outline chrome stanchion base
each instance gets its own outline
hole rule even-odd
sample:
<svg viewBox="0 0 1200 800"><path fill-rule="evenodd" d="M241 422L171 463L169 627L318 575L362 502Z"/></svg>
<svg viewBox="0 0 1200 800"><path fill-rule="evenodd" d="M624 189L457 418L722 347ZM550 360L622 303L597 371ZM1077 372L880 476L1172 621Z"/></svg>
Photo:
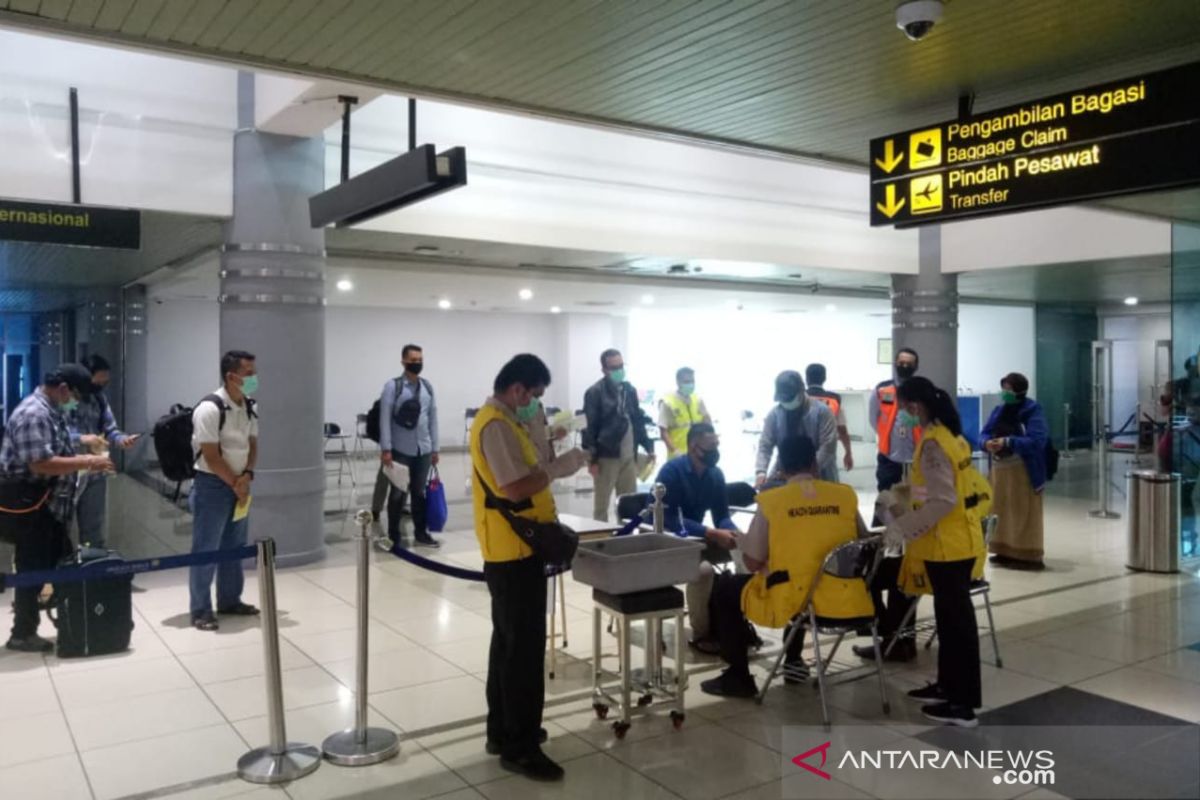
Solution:
<svg viewBox="0 0 1200 800"><path fill-rule="evenodd" d="M1093 510L1088 512L1090 518L1105 519L1121 519L1121 514L1117 512L1102 510Z"/></svg>
<svg viewBox="0 0 1200 800"><path fill-rule="evenodd" d="M324 757L332 763L342 766L364 766L379 763L394 757L400 753L400 742L396 733L390 730L372 727L365 730L365 737L360 738L358 731L351 729L332 734L323 742Z"/></svg>
<svg viewBox="0 0 1200 800"><path fill-rule="evenodd" d="M272 754L269 747L262 747L249 751L238 760L238 774L241 779L255 784L272 784L288 782L305 776L316 770L321 762L321 750L315 746L301 743L289 742L282 754Z"/></svg>

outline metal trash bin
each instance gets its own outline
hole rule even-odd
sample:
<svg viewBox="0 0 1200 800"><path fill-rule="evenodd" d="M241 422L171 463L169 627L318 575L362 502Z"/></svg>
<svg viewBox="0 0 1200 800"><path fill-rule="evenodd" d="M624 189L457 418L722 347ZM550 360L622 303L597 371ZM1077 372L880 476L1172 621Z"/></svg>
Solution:
<svg viewBox="0 0 1200 800"><path fill-rule="evenodd" d="M1181 504L1181 476L1177 473L1168 473L1149 470L1127 472L1127 566L1133 570L1169 573L1178 572L1180 556Z"/></svg>

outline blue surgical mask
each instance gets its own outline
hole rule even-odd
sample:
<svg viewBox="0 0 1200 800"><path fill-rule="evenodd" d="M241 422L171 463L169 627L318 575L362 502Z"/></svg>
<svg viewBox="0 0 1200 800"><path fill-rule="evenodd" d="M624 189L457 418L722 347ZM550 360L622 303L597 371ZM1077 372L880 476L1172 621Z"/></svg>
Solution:
<svg viewBox="0 0 1200 800"><path fill-rule="evenodd" d="M243 378L241 389L246 396L252 396L259 390L259 380L257 375L248 375Z"/></svg>
<svg viewBox="0 0 1200 800"><path fill-rule="evenodd" d="M920 418L917 416L906 410L900 410L898 416L901 425L910 429L914 429L920 426Z"/></svg>
<svg viewBox="0 0 1200 800"><path fill-rule="evenodd" d="M518 419L522 422L526 423L532 421L537 415L539 404L538 398L533 398L528 404L517 407L515 412Z"/></svg>
<svg viewBox="0 0 1200 800"><path fill-rule="evenodd" d="M680 393L685 396L690 396L694 394L696 386L695 382L688 382L679 384Z"/></svg>
<svg viewBox="0 0 1200 800"><path fill-rule="evenodd" d="M617 384L620 384L624 382L626 378L626 373L624 367L610 371L609 376L610 380Z"/></svg>

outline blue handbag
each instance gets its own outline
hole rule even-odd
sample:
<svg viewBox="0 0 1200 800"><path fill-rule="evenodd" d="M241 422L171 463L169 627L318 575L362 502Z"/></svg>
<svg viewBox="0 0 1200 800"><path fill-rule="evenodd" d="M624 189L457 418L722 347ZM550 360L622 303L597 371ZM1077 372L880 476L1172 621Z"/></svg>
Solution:
<svg viewBox="0 0 1200 800"><path fill-rule="evenodd" d="M442 532L447 522L448 514L448 507L444 485L435 466L431 471L426 491L426 498L427 508L426 515L427 529L432 532Z"/></svg>

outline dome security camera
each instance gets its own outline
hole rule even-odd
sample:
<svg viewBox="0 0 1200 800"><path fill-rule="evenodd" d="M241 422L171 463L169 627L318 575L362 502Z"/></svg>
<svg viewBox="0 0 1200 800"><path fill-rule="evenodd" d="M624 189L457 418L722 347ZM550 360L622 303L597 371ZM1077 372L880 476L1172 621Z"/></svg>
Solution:
<svg viewBox="0 0 1200 800"><path fill-rule="evenodd" d="M908 0L897 5L895 13L897 27L903 31L910 41L919 41L928 35L935 25L941 19L943 11L943 0Z"/></svg>

